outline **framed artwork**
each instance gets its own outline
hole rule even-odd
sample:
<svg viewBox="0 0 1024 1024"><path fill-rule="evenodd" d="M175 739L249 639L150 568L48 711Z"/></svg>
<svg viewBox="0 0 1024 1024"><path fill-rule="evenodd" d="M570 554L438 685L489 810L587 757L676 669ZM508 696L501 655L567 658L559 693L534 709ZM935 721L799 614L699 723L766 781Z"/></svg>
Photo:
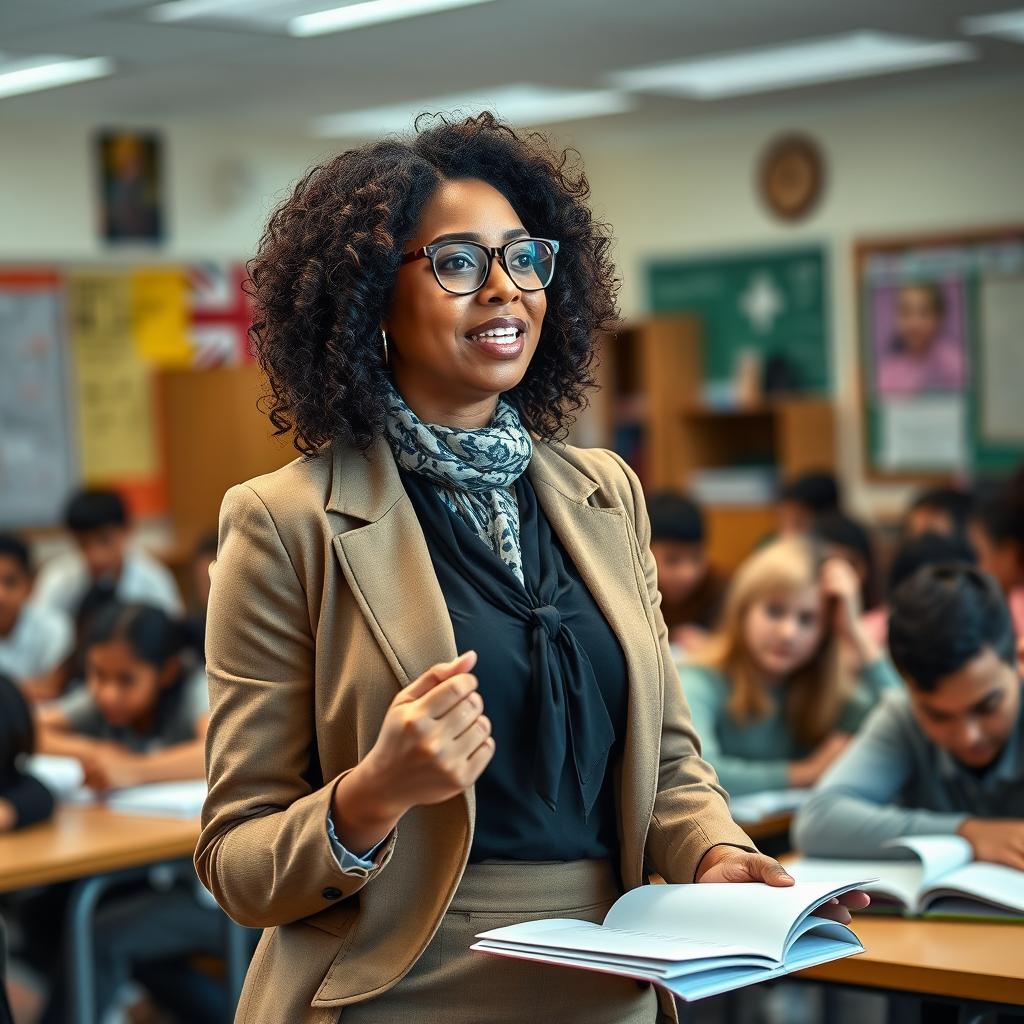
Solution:
<svg viewBox="0 0 1024 1024"><path fill-rule="evenodd" d="M99 223L101 237L109 243L159 243L165 238L165 193L161 137L152 132L105 130L97 134L95 141L97 166Z"/></svg>

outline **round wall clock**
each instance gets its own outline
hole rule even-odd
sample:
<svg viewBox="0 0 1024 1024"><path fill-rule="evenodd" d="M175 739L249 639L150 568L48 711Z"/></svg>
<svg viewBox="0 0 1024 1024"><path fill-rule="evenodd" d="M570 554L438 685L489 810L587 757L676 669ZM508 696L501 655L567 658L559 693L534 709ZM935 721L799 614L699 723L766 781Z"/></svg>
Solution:
<svg viewBox="0 0 1024 1024"><path fill-rule="evenodd" d="M825 174L823 155L814 140L804 135L789 134L778 138L769 144L761 159L758 171L758 184L761 197L771 211L780 218L793 221L806 217L815 208L823 190Z"/></svg>

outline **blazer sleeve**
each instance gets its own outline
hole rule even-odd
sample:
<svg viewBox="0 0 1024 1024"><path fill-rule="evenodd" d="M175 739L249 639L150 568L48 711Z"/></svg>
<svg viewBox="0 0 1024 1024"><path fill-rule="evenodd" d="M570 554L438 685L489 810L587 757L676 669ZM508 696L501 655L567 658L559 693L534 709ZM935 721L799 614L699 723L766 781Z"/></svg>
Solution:
<svg viewBox="0 0 1024 1024"><path fill-rule="evenodd" d="M397 829L376 852L372 871L343 869L332 849L327 826L338 777L314 790L307 779L314 736L314 644L305 592L269 510L252 486L243 483L227 492L221 509L218 555L213 569L207 628L207 669L210 691L210 723L205 746L209 787L195 859L197 874L227 914L238 923L257 928L289 923L328 909L335 901L355 893L386 865L393 851Z"/></svg>
<svg viewBox="0 0 1024 1024"><path fill-rule="evenodd" d="M664 696L658 787L645 853L650 867L670 883L693 882L702 857L715 845L730 845L756 852L752 841L730 816L725 792L719 784L715 771L701 756L700 740L694 728L669 645L668 632L660 609L661 597L658 591L656 563L650 549L650 525L641 486L634 472L616 453L609 453L622 468L630 488L627 510L631 512L649 600L654 617L661 654Z"/></svg>

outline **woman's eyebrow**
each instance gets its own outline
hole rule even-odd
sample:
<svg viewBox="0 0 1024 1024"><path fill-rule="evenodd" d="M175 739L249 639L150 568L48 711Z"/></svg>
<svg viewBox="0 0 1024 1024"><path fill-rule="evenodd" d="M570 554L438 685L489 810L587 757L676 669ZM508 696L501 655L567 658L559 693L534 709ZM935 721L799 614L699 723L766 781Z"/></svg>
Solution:
<svg viewBox="0 0 1024 1024"><path fill-rule="evenodd" d="M467 231L459 231L441 234L435 237L429 244L435 244L448 241L471 241L483 244L483 236L477 232ZM503 240L508 241L517 237L528 236L526 228L513 228L505 231L502 236Z"/></svg>

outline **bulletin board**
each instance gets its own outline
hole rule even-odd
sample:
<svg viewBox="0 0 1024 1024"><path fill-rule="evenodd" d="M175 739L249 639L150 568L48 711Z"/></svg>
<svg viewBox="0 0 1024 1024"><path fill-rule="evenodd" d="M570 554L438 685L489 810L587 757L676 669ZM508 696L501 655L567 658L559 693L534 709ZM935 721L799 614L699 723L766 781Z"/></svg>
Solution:
<svg viewBox="0 0 1024 1024"><path fill-rule="evenodd" d="M1021 402L1024 386L1024 226L860 242L854 247L865 454L870 476L877 479L925 481L1008 469L1024 458L1024 416Z"/></svg>
<svg viewBox="0 0 1024 1024"><path fill-rule="evenodd" d="M785 357L793 369L800 392L827 395L831 390L827 253L822 244L653 261L648 268L649 305L653 313L689 313L701 319L705 381L717 384L734 378L738 360L744 351L753 350L760 354L762 362L774 355Z"/></svg>
<svg viewBox="0 0 1024 1024"><path fill-rule="evenodd" d="M115 488L125 497L134 516L163 516L169 512L166 426L157 379L172 369L196 373L253 366L246 333L251 320L243 264L209 261L185 264L141 265L94 263L75 265L0 266L0 527L36 527L56 524L69 492L82 484Z"/></svg>

